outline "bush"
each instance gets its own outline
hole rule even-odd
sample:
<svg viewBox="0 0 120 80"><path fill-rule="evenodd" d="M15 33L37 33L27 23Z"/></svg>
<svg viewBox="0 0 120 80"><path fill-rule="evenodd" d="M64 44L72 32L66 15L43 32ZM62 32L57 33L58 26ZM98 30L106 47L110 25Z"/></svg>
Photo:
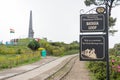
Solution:
<svg viewBox="0 0 120 80"><path fill-rule="evenodd" d="M0 45L0 54L16 54L16 50L14 48L8 47L4 45Z"/></svg>
<svg viewBox="0 0 120 80"><path fill-rule="evenodd" d="M120 56L116 56L112 55L110 59L111 72L111 78L113 78L115 80L120 80L120 75L119 77L120 73Z"/></svg>
<svg viewBox="0 0 120 80"><path fill-rule="evenodd" d="M106 78L106 62L98 61L94 62L96 61L92 62L89 62L88 65L89 70L92 72L96 80L105 80ZM120 75L119 77L120 73L120 57L119 56L115 56L114 55L110 56L110 66L109 64L110 68L110 79L113 80L120 80Z"/></svg>
<svg viewBox="0 0 120 80"><path fill-rule="evenodd" d="M105 80L106 78L106 63L101 61L95 61L97 62L93 61L95 62L89 62L88 67L89 69L93 74L96 80Z"/></svg>
<svg viewBox="0 0 120 80"><path fill-rule="evenodd" d="M37 40L32 40L28 45L29 48L34 51L38 49L40 46L39 42L35 41Z"/></svg>
<svg viewBox="0 0 120 80"><path fill-rule="evenodd" d="M23 53L21 49L18 49L16 52L16 54L22 54Z"/></svg>
<svg viewBox="0 0 120 80"><path fill-rule="evenodd" d="M54 47L52 51L52 54L55 56L61 56L64 51L64 48L63 47L59 48L61 47Z"/></svg>

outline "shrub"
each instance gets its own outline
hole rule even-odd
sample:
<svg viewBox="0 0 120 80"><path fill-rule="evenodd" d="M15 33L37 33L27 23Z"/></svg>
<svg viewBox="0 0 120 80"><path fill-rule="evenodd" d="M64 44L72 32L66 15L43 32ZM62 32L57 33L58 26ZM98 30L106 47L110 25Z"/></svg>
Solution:
<svg viewBox="0 0 120 80"><path fill-rule="evenodd" d="M52 54L55 56L59 56L63 55L64 51L65 51L64 47L54 47L52 51Z"/></svg>
<svg viewBox="0 0 120 80"><path fill-rule="evenodd" d="M16 54L22 54L23 53L21 49L18 49L16 52Z"/></svg>
<svg viewBox="0 0 120 80"><path fill-rule="evenodd" d="M89 62L88 67L89 69L93 74L96 80L105 80L106 78L106 62L98 61L94 62ZM109 64L110 68L110 79L113 80L120 80L120 75L119 77L120 73L120 57L119 56L115 56L114 55L110 56L110 66Z"/></svg>
<svg viewBox="0 0 120 80"><path fill-rule="evenodd" d="M32 40L28 45L29 48L34 51L38 49L40 46L39 42L35 41L37 40Z"/></svg>
<svg viewBox="0 0 120 80"><path fill-rule="evenodd" d="M106 66L105 62L99 61L94 62L96 61L92 62L89 62L89 63L88 67L93 74L96 79L97 80L105 80L106 78Z"/></svg>

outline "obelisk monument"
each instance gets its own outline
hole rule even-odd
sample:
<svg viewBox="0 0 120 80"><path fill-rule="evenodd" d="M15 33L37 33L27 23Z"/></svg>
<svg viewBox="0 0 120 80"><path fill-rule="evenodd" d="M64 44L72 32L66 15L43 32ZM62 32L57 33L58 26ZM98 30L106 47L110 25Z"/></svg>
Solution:
<svg viewBox="0 0 120 80"><path fill-rule="evenodd" d="M32 11L30 11L30 16L29 23L29 27L28 38L34 38L34 33L32 23Z"/></svg>

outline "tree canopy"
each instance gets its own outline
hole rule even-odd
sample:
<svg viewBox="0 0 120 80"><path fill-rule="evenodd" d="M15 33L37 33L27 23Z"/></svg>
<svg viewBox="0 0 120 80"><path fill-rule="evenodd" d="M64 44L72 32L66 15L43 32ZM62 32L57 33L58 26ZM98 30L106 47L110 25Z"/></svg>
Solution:
<svg viewBox="0 0 120 80"><path fill-rule="evenodd" d="M115 26L116 20L118 19L111 17L109 19L109 33L113 34L112 35L116 32L118 31L116 30L115 29L114 31L113 26ZM96 5L97 6L96 0L85 0L84 2L86 6ZM100 0L102 1L104 0Z"/></svg>

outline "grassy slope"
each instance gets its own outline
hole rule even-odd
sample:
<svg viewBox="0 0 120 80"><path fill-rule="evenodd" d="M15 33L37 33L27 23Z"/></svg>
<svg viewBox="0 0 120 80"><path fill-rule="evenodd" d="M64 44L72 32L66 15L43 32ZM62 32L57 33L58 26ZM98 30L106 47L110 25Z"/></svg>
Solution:
<svg viewBox="0 0 120 80"><path fill-rule="evenodd" d="M34 62L40 60L40 52L38 51L34 53L37 53L33 55L33 51L28 48L27 46L30 41L30 39L20 39L17 45L7 45L9 46L4 45L0 45L0 69L10 68L13 67L25 64L33 63Z"/></svg>

